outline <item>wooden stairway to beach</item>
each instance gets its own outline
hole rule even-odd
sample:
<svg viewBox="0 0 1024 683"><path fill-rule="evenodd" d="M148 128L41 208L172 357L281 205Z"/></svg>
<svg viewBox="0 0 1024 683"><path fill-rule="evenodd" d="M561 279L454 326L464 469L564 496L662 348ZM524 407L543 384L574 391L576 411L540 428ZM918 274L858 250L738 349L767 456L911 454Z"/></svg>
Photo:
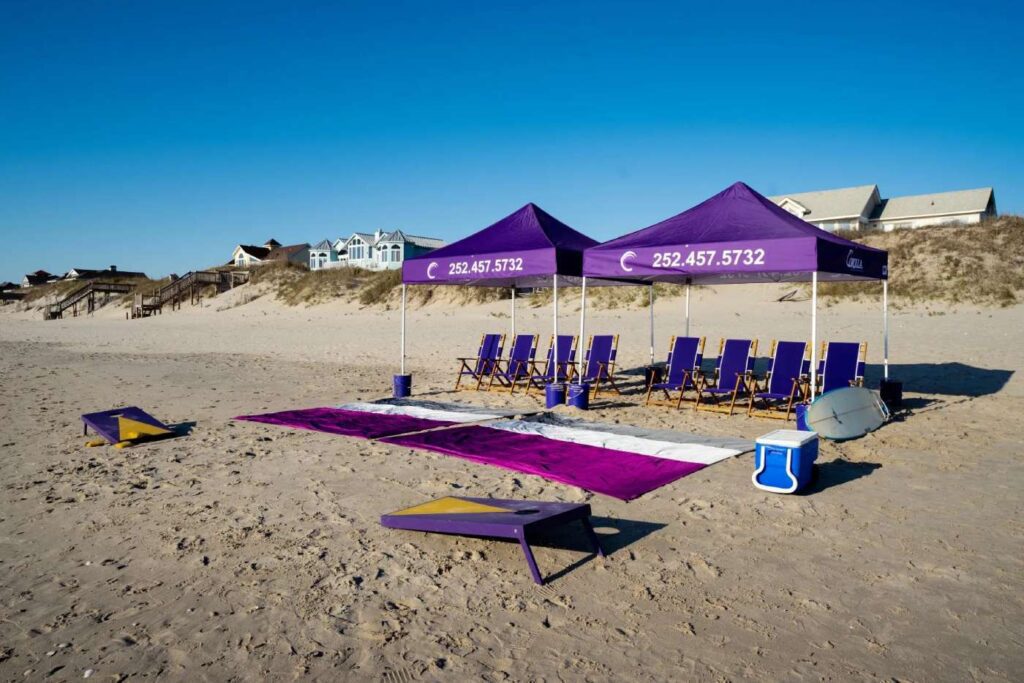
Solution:
<svg viewBox="0 0 1024 683"><path fill-rule="evenodd" d="M191 304L195 304L200 300L202 289L211 285L217 288L218 293L248 281L248 273L213 271L190 271L183 276L174 280L160 288L155 294L148 295L140 294L135 295L130 318L140 318L162 312L164 306L170 306L172 310L179 308L187 295Z"/></svg>
<svg viewBox="0 0 1024 683"><path fill-rule="evenodd" d="M62 318L65 311L71 308L75 317L79 312L79 305L84 306L86 314L95 311L96 295L100 294L107 298L112 294L127 294L134 290L136 285L131 283L96 281L90 281L81 287L72 291L61 300L55 303L48 305L44 312L44 319L50 320Z"/></svg>

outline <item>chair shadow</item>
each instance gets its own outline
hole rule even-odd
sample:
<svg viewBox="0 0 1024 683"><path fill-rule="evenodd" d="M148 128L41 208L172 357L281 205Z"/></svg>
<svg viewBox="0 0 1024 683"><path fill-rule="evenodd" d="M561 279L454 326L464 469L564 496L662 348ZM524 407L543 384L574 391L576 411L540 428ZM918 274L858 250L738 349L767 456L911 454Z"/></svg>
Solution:
<svg viewBox="0 0 1024 683"><path fill-rule="evenodd" d="M1014 374L1014 370L982 368L955 362L940 363L889 364L889 375L891 379L902 381L904 390L919 393L949 396L980 397L997 393L1003 389ZM884 375L883 365L869 364L866 369L865 383L871 387L878 387Z"/></svg>
<svg viewBox="0 0 1024 683"><path fill-rule="evenodd" d="M883 466L879 463L869 462L852 462L837 458L829 462L817 463L815 469L815 477L810 486L803 491L803 495L810 495L869 475Z"/></svg>
<svg viewBox="0 0 1024 683"><path fill-rule="evenodd" d="M583 552L587 555L545 577L545 584L566 575L594 559L597 555L588 536L577 523L542 531L530 537L530 544L534 546ZM591 521L596 533L604 555L608 557L628 546L665 527L667 524L621 519L591 516Z"/></svg>

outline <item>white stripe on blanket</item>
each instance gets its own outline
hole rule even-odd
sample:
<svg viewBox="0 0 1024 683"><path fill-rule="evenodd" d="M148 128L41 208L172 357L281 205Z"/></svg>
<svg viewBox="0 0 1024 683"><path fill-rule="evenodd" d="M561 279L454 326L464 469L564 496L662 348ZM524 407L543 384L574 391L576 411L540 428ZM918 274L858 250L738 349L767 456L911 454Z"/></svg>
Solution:
<svg viewBox="0 0 1024 683"><path fill-rule="evenodd" d="M517 420L500 420L486 425L488 427L518 433L542 436L553 440L611 449L677 461L709 465L730 457L742 454L742 450L711 446L699 443L684 443L663 441L621 434Z"/></svg>
<svg viewBox="0 0 1024 683"><path fill-rule="evenodd" d="M410 405L396 405L384 403L349 403L336 406L337 409L392 415L401 415L418 418L463 423L504 418L509 416L506 414L449 410Z"/></svg>

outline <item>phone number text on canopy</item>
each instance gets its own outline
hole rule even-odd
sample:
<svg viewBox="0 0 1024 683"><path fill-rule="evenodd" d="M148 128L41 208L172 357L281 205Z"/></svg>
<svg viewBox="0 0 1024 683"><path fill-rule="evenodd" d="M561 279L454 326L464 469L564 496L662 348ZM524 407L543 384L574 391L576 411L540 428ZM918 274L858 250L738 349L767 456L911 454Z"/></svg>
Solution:
<svg viewBox="0 0 1024 683"><path fill-rule="evenodd" d="M514 257L510 258L483 259L471 261L452 262L448 264L448 275L474 275L494 273L507 273L523 271L523 258Z"/></svg>
<svg viewBox="0 0 1024 683"><path fill-rule="evenodd" d="M651 267L656 268L715 267L744 266L765 265L765 250L760 248L753 249L696 250L685 253L677 251L656 252L653 256Z"/></svg>

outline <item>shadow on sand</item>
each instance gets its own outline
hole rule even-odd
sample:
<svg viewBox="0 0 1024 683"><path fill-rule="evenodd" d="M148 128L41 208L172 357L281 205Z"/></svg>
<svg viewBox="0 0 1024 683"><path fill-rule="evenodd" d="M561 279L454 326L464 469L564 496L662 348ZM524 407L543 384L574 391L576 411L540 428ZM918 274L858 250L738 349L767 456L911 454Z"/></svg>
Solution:
<svg viewBox="0 0 1024 683"><path fill-rule="evenodd" d="M879 463L867 462L851 462L837 458L829 462L817 463L815 467L815 477L808 488L803 491L803 495L810 495L869 475L883 466Z"/></svg>
<svg viewBox="0 0 1024 683"><path fill-rule="evenodd" d="M957 362L942 363L890 364L889 371L890 379L902 381L904 391L945 396L978 397L994 394L1002 390L1014 374L1014 370L991 369L972 366ZM865 381L868 387L878 387L883 375L883 365L867 365Z"/></svg>

